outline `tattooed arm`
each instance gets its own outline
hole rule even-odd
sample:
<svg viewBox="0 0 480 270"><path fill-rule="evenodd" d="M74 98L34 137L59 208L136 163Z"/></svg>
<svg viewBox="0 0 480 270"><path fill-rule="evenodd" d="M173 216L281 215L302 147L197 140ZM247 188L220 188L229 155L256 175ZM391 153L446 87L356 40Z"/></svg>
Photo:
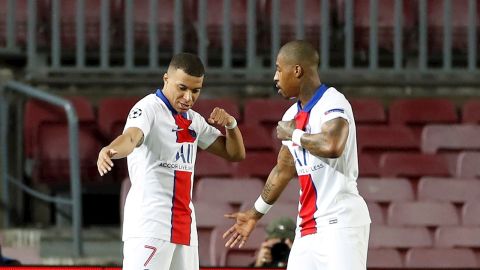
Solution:
<svg viewBox="0 0 480 270"><path fill-rule="evenodd" d="M302 146L312 154L316 156L327 158L338 158L343 153L349 132L349 125L346 119L340 118L335 118L324 123L321 128L321 132L316 134L303 134L300 141ZM295 125L293 121L279 121L277 128L277 138L284 140L291 140Z"/></svg>
<svg viewBox="0 0 480 270"><path fill-rule="evenodd" d="M267 203L271 205L276 201L288 183L296 174L295 164L291 154L286 146L282 146L279 152L276 165L270 173L261 195L262 199ZM226 232L224 233L223 238L230 236L230 239L227 241L226 246L234 247L240 241L239 247L243 246L247 240L251 232L255 228L257 221L264 215L253 208L243 212L241 212L225 215L228 218L235 219L236 223Z"/></svg>

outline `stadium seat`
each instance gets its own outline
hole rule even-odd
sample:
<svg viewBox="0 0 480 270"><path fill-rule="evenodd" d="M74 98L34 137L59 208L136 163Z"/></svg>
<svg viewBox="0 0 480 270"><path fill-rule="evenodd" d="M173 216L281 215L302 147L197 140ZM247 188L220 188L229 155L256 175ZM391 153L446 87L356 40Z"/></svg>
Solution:
<svg viewBox="0 0 480 270"><path fill-rule="evenodd" d="M318 48L320 43L321 35L321 26L322 22L320 14L321 14L321 1L317 0L303 0L304 6L302 21L304 28L304 40L308 41L314 45L314 47ZM297 22L296 13L296 1L282 0L278 2L279 4L280 44L284 44L289 41L297 39L296 36L296 27ZM272 7L272 0L266 0L265 6L264 25L266 25L266 29L271 29ZM267 30L265 34L265 41L264 45L268 48L271 44L271 34L269 30ZM330 4L330 10L334 11L334 6ZM332 22L332 17L330 19Z"/></svg>
<svg viewBox="0 0 480 270"><path fill-rule="evenodd" d="M400 227L392 226L376 225L372 225L370 233L369 248L402 248L425 247L432 247L433 243L432 238L430 235L429 230L425 227Z"/></svg>
<svg viewBox="0 0 480 270"><path fill-rule="evenodd" d="M277 154L270 152L251 152L247 154L246 159L237 163L235 167L236 167L235 172L235 177L258 177L263 180L266 180L272 169L275 165L277 160Z"/></svg>
<svg viewBox="0 0 480 270"><path fill-rule="evenodd" d="M394 9L394 0L383 0L378 2L378 47L389 52L393 51L394 42L393 35L395 22ZM356 0L352 1L353 5L355 37L359 37L356 42L358 49L364 51L368 51L369 47L370 19L370 0ZM403 0L403 48L408 47L411 41L410 37L416 21L416 2L411 0ZM339 20L341 24L345 24L345 7L344 0L337 1L338 4Z"/></svg>
<svg viewBox="0 0 480 270"><path fill-rule="evenodd" d="M242 134L243 139L245 148L247 150L247 154L251 152L248 150L261 150L272 151L273 147L272 139L269 131L264 127L260 125L254 124L246 124L242 124L238 126Z"/></svg>
<svg viewBox="0 0 480 270"><path fill-rule="evenodd" d="M248 203L253 204L260 194L261 194L264 184L262 180L255 178L201 178L195 188L194 198L196 202L204 202L224 204L229 205L238 209L243 203Z"/></svg>
<svg viewBox="0 0 480 270"><path fill-rule="evenodd" d="M236 247L234 248L225 248L224 245L226 242L226 240L221 238L221 234L218 232L220 235L218 235L217 240L219 248L221 253L220 260L218 265L221 267L243 267L247 266L254 261L254 257L255 253L261 245L266 238L266 233L264 227L259 226L254 229L245 245L241 248ZM226 231L221 232L222 233Z"/></svg>
<svg viewBox="0 0 480 270"><path fill-rule="evenodd" d="M238 104L235 100L231 99L223 99L219 98L215 99L210 99L201 97L193 106L193 110L201 114L205 119L209 118L211 113L216 106L223 109L237 120L237 122L241 122L242 120L240 113Z"/></svg>
<svg viewBox="0 0 480 270"><path fill-rule="evenodd" d="M361 177L378 177L380 174L379 164L378 159L377 159L371 155L367 154L363 154L359 153L358 157L359 175Z"/></svg>
<svg viewBox="0 0 480 270"><path fill-rule="evenodd" d="M380 175L383 177L407 177L412 178L426 176L448 176L452 175L449 169L448 161L444 156L438 155L432 155L412 153L385 153L380 158Z"/></svg>
<svg viewBox="0 0 480 270"><path fill-rule="evenodd" d="M230 162L220 157L203 150L199 150L197 153L195 168L195 178L210 177L227 177L232 176L233 172L234 165Z"/></svg>
<svg viewBox="0 0 480 270"><path fill-rule="evenodd" d="M288 101L281 99L266 99L254 98L246 100L244 107L244 116L243 118L245 123L254 124L265 124L271 128L276 127L278 121L282 120L282 118L287 109L291 107L294 103L292 101Z"/></svg>
<svg viewBox="0 0 480 270"><path fill-rule="evenodd" d="M395 150L412 150L414 151L419 149L419 143L411 129L405 126L357 126L357 136L358 150L361 154L367 151L372 152L381 152Z"/></svg>
<svg viewBox="0 0 480 270"><path fill-rule="evenodd" d="M140 99L140 97L131 97L123 98L107 97L99 101L98 108L98 121L97 121L99 130L107 141L110 141L122 134L128 115L130 111L133 107Z"/></svg>
<svg viewBox="0 0 480 270"><path fill-rule="evenodd" d="M480 227L439 227L435 232L435 247L458 248L464 247L473 248L480 248Z"/></svg>
<svg viewBox="0 0 480 270"><path fill-rule="evenodd" d="M293 203L295 202L288 203L276 202L269 212L261 218L258 222L259 225L264 226L268 226L269 223L276 219L283 217L288 217L295 221L297 220L298 212L298 203ZM240 208L241 211L245 211L250 209L253 207L254 201L250 201L243 204Z"/></svg>
<svg viewBox="0 0 480 270"><path fill-rule="evenodd" d="M442 150L449 151L474 150L480 150L480 141L477 139L480 138L480 126L474 125L426 125L423 129L422 133L421 144L422 152L432 154Z"/></svg>
<svg viewBox="0 0 480 270"><path fill-rule="evenodd" d="M451 14L451 18L450 20L452 28L452 48L457 51L467 52L468 48L468 41L467 37L469 21L468 12L469 14L469 7L468 0L456 0L451 2L451 6L449 9ZM427 3L427 8L428 18L427 22L428 26L428 38L430 50L433 53L442 53L444 38L444 6L443 1L429 0ZM480 26L480 22L477 19L477 30ZM477 12L477 17L479 13L480 9Z"/></svg>
<svg viewBox="0 0 480 270"><path fill-rule="evenodd" d="M480 123L480 100L476 99L467 101L463 104L462 111L462 122L465 123L477 124Z"/></svg>
<svg viewBox="0 0 480 270"><path fill-rule="evenodd" d="M224 217L224 214L231 213L233 209L227 205L211 202L194 202L196 222L197 227L199 248L198 249L199 253L200 265L205 266L217 266L217 261L214 256L216 255L211 253L211 249L212 241L216 241L212 235L215 228L220 227L224 224L229 224L233 222Z"/></svg>
<svg viewBox="0 0 480 270"><path fill-rule="evenodd" d="M469 180L459 179L425 177L420 179L418 186L418 199L426 201L438 201L456 203L462 203L471 200L480 200L480 183L473 179Z"/></svg>
<svg viewBox="0 0 480 270"><path fill-rule="evenodd" d="M371 202L387 203L395 201L410 201L414 200L414 192L411 184L408 179L398 178L358 178L357 183L359 192L366 201Z"/></svg>
<svg viewBox="0 0 480 270"><path fill-rule="evenodd" d="M394 101L389 107L389 122L393 125L408 125L421 126L432 123L458 123L458 118L455 106L451 100L447 99L429 99L427 98L423 99L419 98L417 99L402 99Z"/></svg>
<svg viewBox="0 0 480 270"><path fill-rule="evenodd" d="M401 253L396 249L369 249L368 252L367 266L369 269L372 268L390 269L393 268L403 268L403 259Z"/></svg>
<svg viewBox="0 0 480 270"><path fill-rule="evenodd" d="M476 226L480 226L480 204L477 199L477 201L473 201L467 202L463 205L462 210L462 224L467 226L471 225Z"/></svg>
<svg viewBox="0 0 480 270"><path fill-rule="evenodd" d="M352 108L355 120L356 126L369 124L367 125L375 124L386 124L387 120L385 109L382 103L378 99L362 98L352 98L350 101Z"/></svg>
<svg viewBox="0 0 480 270"><path fill-rule="evenodd" d="M382 208L379 204L372 202L367 202L367 206L369 210L370 217L372 221L372 224L379 225L385 224L385 220L384 215Z"/></svg>
<svg viewBox="0 0 480 270"><path fill-rule="evenodd" d="M459 218L456 210L453 204L441 202L394 202L389 206L387 219L389 225L398 226L436 226L459 225Z"/></svg>
<svg viewBox="0 0 480 270"><path fill-rule="evenodd" d="M476 268L478 265L476 259L475 253L469 249L447 249L449 248L441 249L413 248L407 251L405 259L405 267L410 268L440 268L444 269L449 268Z"/></svg>
<svg viewBox="0 0 480 270"><path fill-rule="evenodd" d="M479 178L480 176L480 166L478 166L478 162L480 159L480 152L463 152L458 155L458 156L455 176L461 178Z"/></svg>
<svg viewBox="0 0 480 270"><path fill-rule="evenodd" d="M276 203L294 203L298 204L300 195L300 185L298 179L299 178L294 178L287 185L278 199Z"/></svg>

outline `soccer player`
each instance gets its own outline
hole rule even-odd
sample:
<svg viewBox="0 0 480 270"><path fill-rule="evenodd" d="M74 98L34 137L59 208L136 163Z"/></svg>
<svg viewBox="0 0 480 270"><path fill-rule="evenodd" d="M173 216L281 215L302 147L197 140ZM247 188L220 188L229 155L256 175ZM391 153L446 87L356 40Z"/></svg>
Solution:
<svg viewBox="0 0 480 270"><path fill-rule="evenodd" d="M174 56L169 65L167 73L163 75L164 87L140 100L130 111L123 133L100 151L97 164L100 175L104 175L114 167L112 160L127 157L128 169L132 185L126 198L123 227L124 254L123 269L129 270L158 269L199 269L198 244L194 208L191 201L197 146L209 152L231 161L238 161L245 158L245 151L242 136L235 119L221 108L215 108L208 119L208 123L225 126L225 136L216 128L208 124L203 117L191 109L200 94L204 77L204 65L195 54L181 53Z"/></svg>
<svg viewBox="0 0 480 270"><path fill-rule="evenodd" d="M364 199L359 195L356 184L358 173L358 167L355 123L351 107L345 96L333 88L321 83L318 72L319 55L312 45L304 41L292 41L282 47L277 56L274 80L280 94L286 98L297 98L298 102L287 110L277 127L277 137L282 140L282 146L279 152L276 166L271 171L261 194L251 210L226 215L226 217L236 219L236 223L222 236L228 239L225 246L234 247L238 242L240 247L244 245L259 219L267 213L291 179L297 175L301 187L296 234L286 269L294 270L301 269L355 270L366 269L366 264L370 223L369 213Z"/></svg>

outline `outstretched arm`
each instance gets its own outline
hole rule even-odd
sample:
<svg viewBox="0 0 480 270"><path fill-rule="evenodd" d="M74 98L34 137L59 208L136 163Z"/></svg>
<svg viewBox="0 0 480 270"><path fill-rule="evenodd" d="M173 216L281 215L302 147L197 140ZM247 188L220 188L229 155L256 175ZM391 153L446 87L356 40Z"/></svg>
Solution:
<svg viewBox="0 0 480 270"><path fill-rule="evenodd" d="M208 120L209 124L216 124L221 126L225 126L226 134L225 136L219 136L206 150L209 152L222 157L230 161L240 161L246 158L245 149L241 132L237 125L235 118L227 113L224 109L219 108L215 108L212 112Z"/></svg>
<svg viewBox="0 0 480 270"><path fill-rule="evenodd" d="M136 147L142 144L143 140L143 133L141 129L135 127L131 127L126 129L124 133L115 139L107 146L103 147L99 153L97 161L97 168L101 176L102 176L112 170L113 164L112 159L118 159L123 158L130 154L134 149Z"/></svg>
<svg viewBox="0 0 480 270"><path fill-rule="evenodd" d="M296 174L295 165L291 154L286 146L282 146L279 152L276 165L272 170L269 175L266 183L261 194L261 197L264 202L271 205L276 201L289 182ZM242 212L225 215L228 218L235 219L236 223L228 231L224 233L223 238L230 237L225 246L234 247L238 242L241 249L246 242L251 232L255 228L257 221L264 215L253 207L252 209Z"/></svg>
<svg viewBox="0 0 480 270"><path fill-rule="evenodd" d="M313 134L304 133L300 137L301 146L307 150L313 155L326 158L338 158L343 153L349 132L349 125L347 120L339 117L328 121L323 124L321 128L321 133ZM277 138L284 140L292 140L294 131L299 134L302 134L299 130L295 131L295 121L279 121L277 128Z"/></svg>

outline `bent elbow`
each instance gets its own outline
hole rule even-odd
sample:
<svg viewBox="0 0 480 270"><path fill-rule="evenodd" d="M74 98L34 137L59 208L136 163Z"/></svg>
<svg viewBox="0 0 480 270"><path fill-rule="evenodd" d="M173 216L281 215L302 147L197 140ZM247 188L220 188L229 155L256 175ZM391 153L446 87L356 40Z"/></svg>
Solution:
<svg viewBox="0 0 480 270"><path fill-rule="evenodd" d="M334 158L338 158L342 155L344 150L344 146L336 145L332 145L327 149L326 153L326 157L334 159Z"/></svg>

